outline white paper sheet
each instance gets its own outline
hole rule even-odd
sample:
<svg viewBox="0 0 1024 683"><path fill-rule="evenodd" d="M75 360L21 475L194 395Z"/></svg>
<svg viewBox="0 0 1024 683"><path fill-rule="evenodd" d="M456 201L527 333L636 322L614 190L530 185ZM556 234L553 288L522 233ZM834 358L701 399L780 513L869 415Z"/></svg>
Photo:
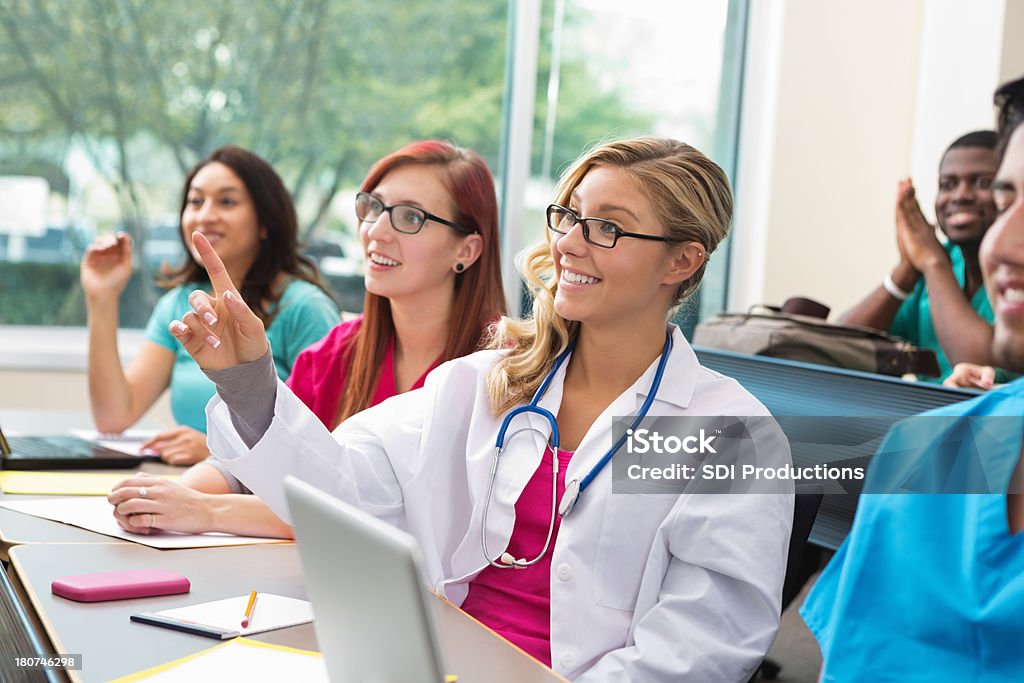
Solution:
<svg viewBox="0 0 1024 683"><path fill-rule="evenodd" d="M142 445L158 434L160 430L151 429L147 430L139 429L131 429L119 434L108 434L100 433L94 430L82 429L72 429L71 434L109 449L133 455L141 455L141 449Z"/></svg>
<svg viewBox="0 0 1024 683"><path fill-rule="evenodd" d="M165 549L231 546L282 542L282 539L273 539L225 534L221 533L187 534L165 531L148 535L131 533L120 528L112 515L112 507L105 498L87 497L58 497L53 498L17 501L10 501L6 498L0 499L0 507L35 516L72 525L102 534L124 539L152 547Z"/></svg>

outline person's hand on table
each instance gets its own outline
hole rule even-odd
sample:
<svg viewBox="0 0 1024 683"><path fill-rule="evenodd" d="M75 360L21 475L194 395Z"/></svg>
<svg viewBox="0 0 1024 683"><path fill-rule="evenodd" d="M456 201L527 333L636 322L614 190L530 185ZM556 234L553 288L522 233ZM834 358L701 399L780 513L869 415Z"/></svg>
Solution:
<svg viewBox="0 0 1024 683"><path fill-rule="evenodd" d="M120 527L128 531L145 535L161 531L174 531L186 533L199 533L210 531L212 527L213 496L196 491L171 480L140 473L115 485L107 499L114 507L113 514Z"/></svg>
<svg viewBox="0 0 1024 683"><path fill-rule="evenodd" d="M192 241L209 276L213 289L213 296L197 289L188 297L193 310L185 315L181 321L171 321L169 331L204 370L219 370L258 360L266 353L269 347L263 322L247 305L232 282L221 260L205 236L196 231L192 236Z"/></svg>
<svg viewBox="0 0 1024 683"><path fill-rule="evenodd" d="M196 430L186 426L179 426L158 434L141 446L142 451L149 451L157 453L162 460L172 465L191 465L204 460L209 456L209 450L207 446L206 435Z"/></svg>
<svg viewBox="0 0 1024 683"><path fill-rule="evenodd" d="M963 388L989 390L993 388L995 380L995 368L966 362L956 364L952 373L941 383L945 386L956 388Z"/></svg>

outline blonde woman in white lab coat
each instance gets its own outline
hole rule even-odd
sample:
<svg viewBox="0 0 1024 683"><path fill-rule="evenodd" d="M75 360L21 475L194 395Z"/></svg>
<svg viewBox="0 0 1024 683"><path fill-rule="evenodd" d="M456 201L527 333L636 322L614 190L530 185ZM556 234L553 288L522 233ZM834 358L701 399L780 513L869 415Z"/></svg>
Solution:
<svg viewBox="0 0 1024 683"><path fill-rule="evenodd" d="M597 468L612 442L612 417L637 415L647 405L649 416L766 416L765 408L733 380L700 366L681 332L665 320L699 284L709 255L727 234L733 199L723 170L692 147L672 140L642 138L603 144L583 156L561 180L544 243L526 255L523 271L536 296L532 320L501 320L493 348L439 366L420 390L397 396L344 422L332 433L273 375L262 325L246 306L201 235L194 237L215 285L214 296L194 295L195 310L170 329L219 386L208 408L210 446L240 480L287 520L282 484L284 474L295 475L412 533L422 546L427 576L434 589L569 678L580 681L693 681L701 683L745 681L758 665L776 635L793 501L791 495L611 495L612 467ZM512 419L492 489L489 484L496 437L510 411L527 404L548 377L537 403L556 419L561 441L553 451L553 426L536 411ZM551 511L553 457L561 463L555 500L572 509L564 518ZM789 451L782 443L766 464L787 465ZM212 329L200 317L211 310L219 321Z"/></svg>

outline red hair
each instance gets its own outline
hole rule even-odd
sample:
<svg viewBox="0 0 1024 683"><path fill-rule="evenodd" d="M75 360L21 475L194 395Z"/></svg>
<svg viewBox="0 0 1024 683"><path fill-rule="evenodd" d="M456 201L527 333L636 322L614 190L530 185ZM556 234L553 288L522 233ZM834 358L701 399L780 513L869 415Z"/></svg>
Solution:
<svg viewBox="0 0 1024 683"><path fill-rule="evenodd" d="M372 192L387 174L398 167L413 164L436 167L456 207L455 223L479 233L482 239L482 250L479 259L465 271L455 275L454 296L450 318L451 324L443 353L444 361L470 354L480 348L486 340L488 326L506 313L500 266L498 206L493 178L485 162L474 152L441 140L425 140L409 144L378 161L370 170L360 188L364 192ZM387 345L395 332L389 299L367 292L364 303L364 320L350 349L350 372L339 402L335 426L350 416L368 407L373 397Z"/></svg>

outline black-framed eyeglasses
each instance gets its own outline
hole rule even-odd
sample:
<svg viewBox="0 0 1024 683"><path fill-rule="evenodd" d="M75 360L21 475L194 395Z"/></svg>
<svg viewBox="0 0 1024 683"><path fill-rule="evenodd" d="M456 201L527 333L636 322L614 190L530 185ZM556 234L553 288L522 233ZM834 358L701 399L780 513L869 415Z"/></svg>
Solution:
<svg viewBox="0 0 1024 683"><path fill-rule="evenodd" d="M378 198L368 193L360 192L356 196L355 210L358 220L372 223L377 221L384 212L389 212L391 225L396 231L406 234L415 234L419 232L427 221L431 220L443 224L463 233L470 234L477 232L430 213L416 206L401 204L387 206Z"/></svg>
<svg viewBox="0 0 1024 683"><path fill-rule="evenodd" d="M548 229L560 234L568 234L577 223L581 225L584 240L595 246L608 249L613 248L620 237L630 237L655 241L672 242L672 238L625 231L609 220L591 217L581 217L571 210L556 204L550 204L546 211Z"/></svg>

